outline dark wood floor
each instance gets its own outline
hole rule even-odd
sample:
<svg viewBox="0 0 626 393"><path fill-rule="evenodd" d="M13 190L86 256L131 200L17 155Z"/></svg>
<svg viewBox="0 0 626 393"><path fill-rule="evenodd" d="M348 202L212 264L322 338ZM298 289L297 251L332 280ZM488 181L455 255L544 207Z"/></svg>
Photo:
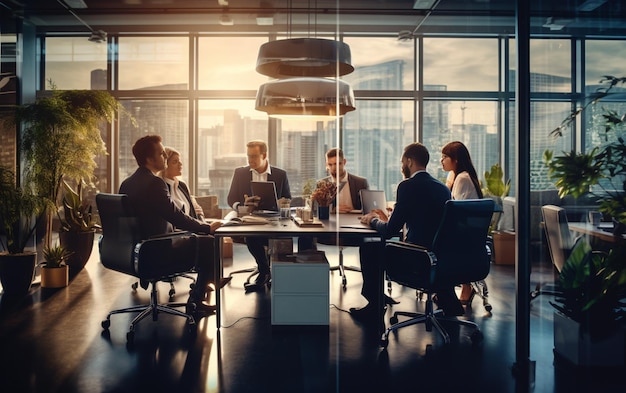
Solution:
<svg viewBox="0 0 626 393"><path fill-rule="evenodd" d="M354 321L345 310L365 303L360 295L361 273L347 272L348 286L343 291L338 271L330 276L331 299L330 328L319 330L300 329L280 330L271 328L269 292L245 294L243 287L246 275L238 274L223 291L226 312L218 332L215 327L215 317L201 319L196 338L186 335L182 318L163 316L156 322L145 320L138 326L133 347L127 347L125 337L130 319L128 315L113 316L109 335L102 335L101 321L109 310L149 301L149 293L140 288L136 293L131 290L132 278L103 268L94 252L86 268L75 277L67 288L49 291L33 286L27 298L16 301L0 298L0 390L5 392L389 392L408 387L411 391L522 392L624 391L625 380L614 380L609 384L605 375L589 370L574 370L555 361L553 353L552 310L547 297L534 299L531 309L531 360L536 362L534 386L518 385L511 371L515 360L515 299L513 266L494 265L487 280L493 312L487 313L477 297L464 317L476 321L485 335L481 345L471 344L469 329L447 326L453 342L446 346L434 332L425 332L423 325L408 327L391 336L387 351L381 351L378 335L369 328ZM388 310L421 310L424 303L416 299L414 291L393 285L392 296L402 302ZM225 272L252 265L253 261L243 246L235 244L235 258L226 260ZM549 266L536 261L531 279L532 284L550 277ZM176 283L178 300L185 301L188 281L180 278ZM358 265L357 249L349 248L345 251L347 265ZM337 262L337 248L322 246L332 264ZM162 301L167 299L167 283L160 286Z"/></svg>

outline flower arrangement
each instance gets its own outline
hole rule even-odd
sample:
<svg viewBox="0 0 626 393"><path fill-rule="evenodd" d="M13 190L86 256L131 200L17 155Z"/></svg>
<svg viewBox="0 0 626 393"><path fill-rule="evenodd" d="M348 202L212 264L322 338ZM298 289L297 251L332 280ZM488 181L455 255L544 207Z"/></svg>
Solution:
<svg viewBox="0 0 626 393"><path fill-rule="evenodd" d="M336 196L337 188L336 184L333 182L321 180L316 183L316 188L311 195L311 199L318 203L319 206L329 206Z"/></svg>

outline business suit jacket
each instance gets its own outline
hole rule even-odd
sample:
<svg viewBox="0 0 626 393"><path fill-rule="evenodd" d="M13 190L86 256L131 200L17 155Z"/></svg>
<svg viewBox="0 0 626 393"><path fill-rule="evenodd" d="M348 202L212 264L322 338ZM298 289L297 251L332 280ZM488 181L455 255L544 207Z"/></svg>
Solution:
<svg viewBox="0 0 626 393"><path fill-rule="evenodd" d="M352 173L348 172L348 180L347 180L351 195L352 204L354 209L358 210L362 209L362 205L359 192L362 189L369 189L369 185L367 179L363 177L351 174ZM332 182L333 180L331 176L327 176L321 180ZM336 200L334 203L336 204Z"/></svg>
<svg viewBox="0 0 626 393"><path fill-rule="evenodd" d="M171 200L167 183L160 177L155 175L148 169L140 166L133 174L122 182L119 193L128 195L129 200L138 218L141 233L143 238L148 238L155 235L172 232L174 228L199 233L210 233L210 225L193 218L178 209Z"/></svg>
<svg viewBox="0 0 626 393"><path fill-rule="evenodd" d="M242 204L245 202L244 195L253 196L251 189L252 173L249 166L244 167L240 167L235 169L231 183L229 193L227 198L229 206L233 206L236 201ZM275 182L277 197L280 198L286 198L291 199L291 194L286 171L285 171L272 165L271 170L271 174L268 174L267 180Z"/></svg>
<svg viewBox="0 0 626 393"><path fill-rule="evenodd" d="M450 190L442 183L424 171L415 174L412 178L406 179L398 185L396 203L392 215L387 223L380 220L372 220L371 227L377 230L386 239L397 236L405 223L407 228L406 241L415 244L427 247L431 245L443 214L445 202L451 199Z"/></svg>

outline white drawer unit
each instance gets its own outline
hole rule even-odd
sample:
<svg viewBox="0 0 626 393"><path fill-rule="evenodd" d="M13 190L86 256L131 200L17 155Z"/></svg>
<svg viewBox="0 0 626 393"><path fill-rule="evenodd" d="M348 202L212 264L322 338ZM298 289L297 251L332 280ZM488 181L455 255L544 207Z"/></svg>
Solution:
<svg viewBox="0 0 626 393"><path fill-rule="evenodd" d="M319 252L314 254L308 254L304 257L299 256L295 258L284 257L279 260L272 261L272 279L271 290L272 306L271 321L273 325L329 325L329 264L324 254Z"/></svg>

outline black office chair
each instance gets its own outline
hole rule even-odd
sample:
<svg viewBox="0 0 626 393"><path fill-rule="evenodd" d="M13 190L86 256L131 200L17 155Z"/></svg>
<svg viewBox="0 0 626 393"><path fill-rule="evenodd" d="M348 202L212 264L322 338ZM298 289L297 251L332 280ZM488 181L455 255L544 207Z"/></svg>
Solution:
<svg viewBox="0 0 626 393"><path fill-rule="evenodd" d="M170 234L142 241L139 236L138 224L130 206L127 196L122 194L111 194L101 193L96 195L96 201L102 225L102 236L99 242L100 260L105 267L135 277L151 286L150 303L145 305L138 305L121 309L110 311L101 325L104 330L108 331L110 324L110 319L113 314L126 313L140 313L131 321L127 337L127 341L132 344L136 324L151 314L153 321L158 320L159 313L165 313L186 318L189 332L195 331L196 325L195 320L191 313L183 312L175 308L182 307L188 307L188 303L175 303L159 304L157 287L158 281L170 281L180 275L188 273L193 270L195 259L198 255L196 236L183 232ZM183 267L179 264L171 264L173 260L179 260L181 254L172 251L177 241L190 241L196 244L195 255L187 256L188 266Z"/></svg>
<svg viewBox="0 0 626 393"><path fill-rule="evenodd" d="M555 280L560 273L574 245L576 240L570 231L566 214L565 209L555 205L543 205L541 209L545 233L550 256L554 267L553 276ZM559 296L561 293L555 284L544 284L538 283L534 291L530 293L531 300L543 294L554 296Z"/></svg>
<svg viewBox="0 0 626 393"><path fill-rule="evenodd" d="M395 282L421 291L427 295L425 313L403 312L395 312L391 320L392 325L382 335L381 346L386 349L389 339L389 334L403 327L425 322L427 332L434 326L444 339L446 344L450 342L450 337L439 321L443 320L475 328L471 336L472 342L478 342L483 336L475 322L444 316L442 310L433 310L432 294L439 289L469 282L476 282L482 280L488 275L490 268L490 261L485 244L493 209L493 200L489 199L450 200L446 203L443 215L431 247L425 248L405 242L393 241L387 242L385 249L385 265L387 276ZM411 318L398 323L398 316L407 316Z"/></svg>

